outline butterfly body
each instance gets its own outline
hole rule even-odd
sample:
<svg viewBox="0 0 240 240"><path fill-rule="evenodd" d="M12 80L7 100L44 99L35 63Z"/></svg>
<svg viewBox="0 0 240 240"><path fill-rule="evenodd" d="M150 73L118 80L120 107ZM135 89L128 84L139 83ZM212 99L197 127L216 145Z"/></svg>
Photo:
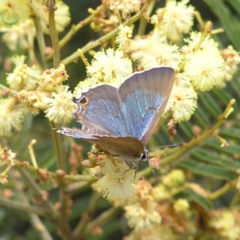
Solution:
<svg viewBox="0 0 240 240"><path fill-rule="evenodd" d="M77 110L75 114L76 120L82 124L82 129L76 129L63 128L57 131L69 136L86 140L98 145L97 146L102 150L108 154L124 160L130 168L137 168L139 160L146 158L147 151L144 148L153 134L156 127L162 115L170 95L174 80L174 70L169 67L156 67L144 71L135 73L130 76L117 88L107 84L102 84L92 88L87 91L82 93L80 97L74 100L77 106Z"/></svg>

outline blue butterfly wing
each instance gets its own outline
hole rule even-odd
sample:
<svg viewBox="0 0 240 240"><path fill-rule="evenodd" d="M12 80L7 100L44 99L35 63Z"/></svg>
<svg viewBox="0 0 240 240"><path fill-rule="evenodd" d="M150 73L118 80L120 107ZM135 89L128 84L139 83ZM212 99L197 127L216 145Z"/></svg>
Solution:
<svg viewBox="0 0 240 240"><path fill-rule="evenodd" d="M127 127L124 123L125 121L125 117L122 111L121 105L117 96L117 88L107 84L103 84L95 87L91 88L86 92L81 94L80 98L75 100L75 102L77 105L77 110L75 114L76 118L82 125L82 132L88 133L92 135L117 137L122 136L129 136Z"/></svg>
<svg viewBox="0 0 240 240"><path fill-rule="evenodd" d="M162 115L169 98L172 88L174 80L174 70L169 67L157 67L142 72L136 73L126 80L121 84L118 90L119 100L122 105L122 111L124 115L125 122L125 126L128 130L129 135L140 140L143 144L145 146L153 134L160 119Z"/></svg>
<svg viewBox="0 0 240 240"><path fill-rule="evenodd" d="M174 70L169 67L157 67L145 71L136 73L127 78L118 88L105 84L96 86L81 94L80 98L76 99L75 102L77 105L77 110L75 114L76 118L82 125L82 129L70 134L74 137L85 139L96 142L99 139L104 137L123 138L128 137L137 139L141 144L145 146L152 135L164 110L171 91L174 79Z"/></svg>
<svg viewBox="0 0 240 240"><path fill-rule="evenodd" d="M131 163L132 166L137 167L137 163L141 155L144 151L144 147L152 135L155 129L167 103L172 87L174 79L174 69L167 67L157 67L142 72L136 73L127 78L118 88L105 84L100 85L89 89L88 91L81 94L80 98L74 100L77 105L77 110L75 114L76 118L82 125L82 129L74 129L64 128L57 130L57 132L70 136L87 140L98 145L103 150L113 155L122 157L125 162Z"/></svg>

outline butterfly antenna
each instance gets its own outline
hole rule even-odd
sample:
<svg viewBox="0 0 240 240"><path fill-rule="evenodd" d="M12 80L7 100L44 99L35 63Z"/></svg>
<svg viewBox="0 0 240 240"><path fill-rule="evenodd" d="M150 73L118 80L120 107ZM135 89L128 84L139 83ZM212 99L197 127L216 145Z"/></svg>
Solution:
<svg viewBox="0 0 240 240"><path fill-rule="evenodd" d="M148 151L158 148L162 148L171 147L182 146L183 145L183 141L182 143L173 144L169 145L166 145L154 147L148 150Z"/></svg>

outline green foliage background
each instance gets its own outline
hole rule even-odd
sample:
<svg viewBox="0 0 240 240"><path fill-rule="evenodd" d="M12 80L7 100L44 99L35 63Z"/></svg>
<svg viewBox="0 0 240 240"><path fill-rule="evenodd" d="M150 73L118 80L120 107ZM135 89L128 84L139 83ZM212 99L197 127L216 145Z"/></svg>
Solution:
<svg viewBox="0 0 240 240"><path fill-rule="evenodd" d="M237 100L234 106L234 111L219 130L218 134L227 140L229 147L225 148L220 147L220 142L216 139L211 137L197 146L189 150L176 161L174 166L188 170L192 175L192 182L196 182L209 191L213 192L217 189L222 189L222 187L234 180L237 176L236 169L240 169L240 116L239 112L240 108L240 73L238 72L232 81L228 83L226 88L220 89L215 89L212 91L199 94L198 107L191 120L178 125L178 133L173 141L176 143L188 141L194 137L192 129L194 125L201 128L201 131L206 131L215 123L233 97ZM233 45L236 50L240 52L240 0L207 0L201 1L195 0L191 0L190 3L197 8L205 20L211 20L215 28L219 27L223 27L225 32L214 36L221 46ZM54 169L55 165L53 148L49 131L49 126L45 118L41 114L33 120L33 116L29 115L23 130L20 134L16 134L10 140L12 150L18 153L23 158L29 159L27 147L30 140L37 137L38 143L35 148L37 158L42 168ZM15 239L19 240L28 239L35 240L40 239L34 228L30 225L28 215L22 212L15 211L4 207L0 207L0 239ZM231 191L230 189L220 196L211 200L207 199L190 190L183 192L183 196L203 207L206 211L212 208L231 208L239 205L240 194L233 185ZM89 203L90 198L93 193L90 185L80 191L82 192L76 192L73 197L74 201L72 214L69 220L71 225L75 225L81 215L85 210ZM115 218L103 225L103 235L94 237L90 237L87 239L122 239L122 215L118 214ZM93 1L70 0L65 2L70 5L72 20L73 23L85 18L89 7L95 8L100 1ZM93 33L87 25L71 42L62 52L63 58L75 49L81 47L89 41L98 37L98 33ZM70 84L72 89L80 79L84 79L85 73L83 63L79 62L75 64L71 64L67 66L67 71L72 73ZM168 144L168 135L166 127L163 125L160 134L152 139L150 144L155 146ZM99 197L97 203L98 209L93 217L98 217L111 206L107 201ZM57 193L53 187L53 183L49 182L42 185L45 190L50 190L52 196L57 198ZM59 239L52 224L44 219L44 223L54 237L54 239ZM3 58L8 54L6 48L0 47L0 51ZM84 147L84 155L90 149L90 145L81 142ZM1 79L4 78L3 72L0 72ZM118 213L122 213L120 209Z"/></svg>

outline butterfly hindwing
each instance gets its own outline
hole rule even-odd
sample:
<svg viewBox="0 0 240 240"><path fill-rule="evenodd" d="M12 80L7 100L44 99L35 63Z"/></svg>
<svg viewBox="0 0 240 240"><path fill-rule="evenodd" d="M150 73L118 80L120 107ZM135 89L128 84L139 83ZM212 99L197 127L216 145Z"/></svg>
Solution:
<svg viewBox="0 0 240 240"><path fill-rule="evenodd" d="M144 151L144 147L142 143L137 139L132 137L116 137L100 136L92 135L85 133L81 130L77 129L66 128L62 128L56 131L62 134L76 138L80 138L84 140L86 140L98 145L100 149L106 152L109 150L112 156L113 155L123 157L140 158L140 156L143 152Z"/></svg>

